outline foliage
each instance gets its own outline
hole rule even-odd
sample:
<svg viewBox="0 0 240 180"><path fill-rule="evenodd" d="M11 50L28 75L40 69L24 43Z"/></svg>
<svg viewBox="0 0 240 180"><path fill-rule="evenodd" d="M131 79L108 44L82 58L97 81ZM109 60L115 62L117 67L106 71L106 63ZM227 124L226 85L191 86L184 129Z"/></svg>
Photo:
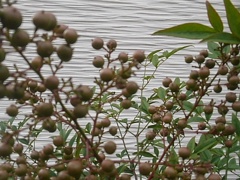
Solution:
<svg viewBox="0 0 240 180"><path fill-rule="evenodd" d="M0 179L7 179L102 179L193 179L228 179L230 174L239 179L239 152L240 122L238 116L240 110L239 83L240 60L239 49L240 34L237 28L239 13L230 0L224 0L228 22L231 33L223 32L223 24L221 18L210 3L206 2L209 20L212 27L207 26L197 23L187 23L155 32L154 35L166 35L194 39L200 39L208 42L208 50L201 50L196 56L190 55L185 56L185 62L193 65L187 80L164 78L161 85L154 87L150 94L148 88L151 81L157 78L156 73L161 65L170 57L187 46L177 48L171 51L157 50L146 56L143 50L137 50L131 55L125 52L120 52L115 58L113 53L117 48L117 42L111 39L105 43L99 36L91 41L92 49L104 51L106 56L95 56L92 62L94 68L98 74L91 85L77 84L73 78L61 78L61 70L72 58L74 51L73 47L79 36L76 30L62 24L58 24L57 19L53 14L47 11L36 12L33 17L34 31L30 33L22 29L22 14L10 1L2 2L0 14L1 23L0 72L0 97L2 101L15 102L6 108L6 113L10 116L9 120L0 122L1 143L0 148L1 163L0 168ZM14 64L10 67L5 64L12 64L10 57L11 53L18 53L19 58L25 66ZM36 57L32 59L28 57L28 47L34 47ZM39 138L46 134L51 138L42 144ZM133 140L129 146L127 139ZM24 108L32 111L25 113ZM213 99L219 93L219 99ZM223 89L227 94L221 94Z"/></svg>
<svg viewBox="0 0 240 180"><path fill-rule="evenodd" d="M208 18L210 23L212 27L207 26L199 23L187 23L179 25L165 29L154 32L153 35L164 35L184 38L193 39L201 39L201 42L217 42L229 44L239 44L240 40L240 35L239 28L238 28L240 24L240 13L238 9L234 6L230 0L224 0L225 10L226 12L229 29L231 30L231 33L222 31L224 30L224 28L223 23L220 16L214 8L209 1L206 1L206 5Z"/></svg>

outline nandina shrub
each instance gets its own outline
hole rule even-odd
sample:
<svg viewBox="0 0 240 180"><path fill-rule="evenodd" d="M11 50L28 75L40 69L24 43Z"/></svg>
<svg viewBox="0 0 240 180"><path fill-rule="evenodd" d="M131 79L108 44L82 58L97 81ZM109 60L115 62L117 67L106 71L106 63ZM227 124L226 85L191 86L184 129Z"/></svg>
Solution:
<svg viewBox="0 0 240 180"><path fill-rule="evenodd" d="M62 24L58 24L57 18L51 12L41 11L33 15L32 21L35 27L31 36L22 28L22 13L10 1L2 2L0 14L1 22L0 73L0 97L2 101L10 100L11 104L3 110L10 116L9 120L1 121L1 134L0 155L1 159L0 172L1 179L117 179L125 180L134 179L228 179L230 174L237 178L239 167L239 149L240 125L238 114L240 110L239 83L239 74L240 68L239 53L240 33L237 27L240 16L239 12L229 0L224 0L228 22L231 33L223 32L223 25L220 17L210 3L206 2L209 20L213 28L197 23L189 23L158 31L154 35L168 35L187 38L201 39L208 42L208 50L201 50L198 54L186 55L185 62L192 64L188 79L164 77L163 81L148 94L148 88L153 79L158 78L155 74L163 62L178 51L189 46L179 48L169 51L155 50L147 56L143 50L138 50L130 54L126 52L121 52L115 57L113 52L118 48L116 40L111 39L106 41L99 37L94 38L91 43L93 49L105 52L105 56L97 56L92 59L93 66L92 71L98 72L91 85L77 84L73 78L60 78L61 72L65 64L71 61L74 50L72 46L77 40L79 36L76 30ZM18 58L25 64L24 68L13 65L10 69L11 61L8 54L18 53ZM27 56L28 45L35 47L35 58L31 59ZM38 144L42 133L45 137L45 143ZM127 138L131 138L133 144L127 143ZM220 93L219 99L213 98ZM30 109L27 113L23 109ZM30 75L35 72L34 78Z"/></svg>

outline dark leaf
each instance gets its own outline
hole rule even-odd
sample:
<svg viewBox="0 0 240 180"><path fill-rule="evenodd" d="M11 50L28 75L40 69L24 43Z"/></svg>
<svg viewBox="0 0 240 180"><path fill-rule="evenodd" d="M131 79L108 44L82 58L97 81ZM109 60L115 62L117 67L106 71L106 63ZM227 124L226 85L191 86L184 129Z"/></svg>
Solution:
<svg viewBox="0 0 240 180"><path fill-rule="evenodd" d="M165 29L154 32L153 35L163 35L177 37L191 39L204 39L216 33L216 30L208 26L198 23L187 23L183 24L175 26Z"/></svg>
<svg viewBox="0 0 240 180"><path fill-rule="evenodd" d="M76 141L77 135L76 133L70 140L69 142L69 146L73 146L74 142Z"/></svg>
<svg viewBox="0 0 240 180"><path fill-rule="evenodd" d="M20 140L18 141L26 145L30 144L29 143L29 140L22 138L21 138L17 140Z"/></svg>
<svg viewBox="0 0 240 180"><path fill-rule="evenodd" d="M240 13L238 9L234 6L230 0L224 0L224 2L227 18L229 27L233 35L234 35L240 38Z"/></svg>
<svg viewBox="0 0 240 180"><path fill-rule="evenodd" d="M190 141L188 142L187 146L191 151L192 153L195 147L196 142L195 141L195 137L196 136L192 137Z"/></svg>
<svg viewBox="0 0 240 180"><path fill-rule="evenodd" d="M194 148L194 153L199 153L204 151L208 149L210 149L219 143L218 142L215 138L211 138L209 139L208 139L204 141L199 142L195 149Z"/></svg>
<svg viewBox="0 0 240 180"><path fill-rule="evenodd" d="M156 147L154 147L154 152L157 157L159 156L159 149Z"/></svg>
<svg viewBox="0 0 240 180"><path fill-rule="evenodd" d="M222 32L223 30L223 23L219 15L210 3L209 1L206 1L207 12L209 21L214 29L219 32Z"/></svg>
<svg viewBox="0 0 240 180"><path fill-rule="evenodd" d="M151 158L156 157L154 155L148 152L142 151L138 152L133 153L133 155L136 155L137 153L138 156L151 157Z"/></svg>
<svg viewBox="0 0 240 180"><path fill-rule="evenodd" d="M229 44L239 44L240 42L240 38L235 36L235 35L225 32L220 32L222 33L218 33L212 34L212 35L208 37L203 39L201 42L208 42L210 41L215 42L219 42Z"/></svg>
<svg viewBox="0 0 240 180"><path fill-rule="evenodd" d="M208 150L206 150L200 153L200 157L201 161L203 161L208 162L212 160L212 155L210 151Z"/></svg>
<svg viewBox="0 0 240 180"><path fill-rule="evenodd" d="M236 115L236 114L233 113L232 116L232 122L236 129L236 133L239 138L240 136L240 121Z"/></svg>

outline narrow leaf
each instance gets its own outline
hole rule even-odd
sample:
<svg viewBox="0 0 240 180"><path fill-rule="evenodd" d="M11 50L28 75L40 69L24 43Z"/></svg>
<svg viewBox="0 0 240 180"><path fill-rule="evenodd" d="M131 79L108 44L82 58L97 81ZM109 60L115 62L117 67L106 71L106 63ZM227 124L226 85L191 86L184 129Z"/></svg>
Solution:
<svg viewBox="0 0 240 180"><path fill-rule="evenodd" d="M175 26L161 30L154 32L153 35L163 35L177 37L191 39L204 39L213 34L217 32L212 28L208 26L198 23L186 23L184 24L183 24Z"/></svg>
<svg viewBox="0 0 240 180"><path fill-rule="evenodd" d="M208 42L210 41L215 42L219 42L229 44L239 44L240 42L240 38L235 36L232 34L225 32L220 32L222 33L218 33L212 34L212 35L208 37L203 39L201 42Z"/></svg>
<svg viewBox="0 0 240 180"><path fill-rule="evenodd" d="M148 110L149 104L146 99L145 97L141 97L141 106L140 106L142 111L146 113L148 113Z"/></svg>
<svg viewBox="0 0 240 180"><path fill-rule="evenodd" d="M67 130L65 135L64 138L65 139L67 139L69 136L72 130L73 129L68 129L70 130Z"/></svg>
<svg viewBox="0 0 240 180"><path fill-rule="evenodd" d="M159 155L159 149L156 147L154 147L154 152L157 158Z"/></svg>
<svg viewBox="0 0 240 180"><path fill-rule="evenodd" d="M143 151L137 152L133 153L133 155L137 155L136 154L139 156L150 157L152 157L150 158L155 157L154 155L148 152Z"/></svg>
<svg viewBox="0 0 240 180"><path fill-rule="evenodd" d="M223 32L223 23L219 15L213 7L209 1L206 1L207 12L209 21L214 29L219 32Z"/></svg>
<svg viewBox="0 0 240 180"><path fill-rule="evenodd" d="M163 50L161 49L153 51L147 56L148 59L152 59L153 55L154 55L159 52Z"/></svg>
<svg viewBox="0 0 240 180"><path fill-rule="evenodd" d="M199 153L204 151L208 149L210 149L219 143L218 142L216 139L212 138L210 139L205 140L207 141L202 141L202 142L198 144L194 150L194 153Z"/></svg>
<svg viewBox="0 0 240 180"><path fill-rule="evenodd" d="M29 144L29 140L22 138L17 139L20 140L18 141L24 144L27 145Z"/></svg>
<svg viewBox="0 0 240 180"><path fill-rule="evenodd" d="M205 120L205 119L201 117L196 115L197 116L194 116L188 119L189 124L190 123L195 122L204 122Z"/></svg>
<svg viewBox="0 0 240 180"><path fill-rule="evenodd" d="M210 151L208 150L206 150L200 153L200 160L203 161L208 162L212 160L212 155Z"/></svg>
<svg viewBox="0 0 240 180"><path fill-rule="evenodd" d="M240 38L240 13L238 9L234 6L230 0L224 0L224 2L227 18L228 24L230 29L232 33L233 34L238 37Z"/></svg>
<svg viewBox="0 0 240 180"><path fill-rule="evenodd" d="M240 121L236 115L236 114L233 113L232 116L232 122L236 129L236 133L239 138L240 136Z"/></svg>
<svg viewBox="0 0 240 180"><path fill-rule="evenodd" d="M188 143L187 146L191 151L192 153L195 147L195 142L196 144L195 140L195 136L194 135Z"/></svg>
<svg viewBox="0 0 240 180"><path fill-rule="evenodd" d="M73 146L74 142L76 141L77 135L76 134L70 139L69 144L69 146Z"/></svg>
<svg viewBox="0 0 240 180"><path fill-rule="evenodd" d="M186 46L185 46L174 49L171 51L165 54L165 57L168 58L173 55L177 53L179 51L186 48L191 46L192 45L188 45Z"/></svg>

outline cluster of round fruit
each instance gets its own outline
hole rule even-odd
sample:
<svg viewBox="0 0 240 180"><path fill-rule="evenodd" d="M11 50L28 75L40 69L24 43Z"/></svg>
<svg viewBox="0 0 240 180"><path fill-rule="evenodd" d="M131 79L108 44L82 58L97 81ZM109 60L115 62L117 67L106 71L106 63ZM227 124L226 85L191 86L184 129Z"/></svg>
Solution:
<svg viewBox="0 0 240 180"><path fill-rule="evenodd" d="M115 165L113 161L109 159L105 159L105 155L101 153L98 153L102 160L101 164L96 166L92 164L90 166L87 158L78 158L74 157L73 147L67 145L65 141L62 136L54 136L51 144L46 144L40 151L32 150L29 155L34 162L38 164L38 166L30 165L28 164L28 160L24 152L24 146L20 143L14 144L14 139L8 134L2 139L2 143L9 142L2 145L0 145L0 156L5 157L15 153L16 155L15 165L9 162L6 162L0 165L0 171L1 179L5 180L11 177L24 177L24 179L29 180L36 178L43 180L50 179L65 180L78 179L83 173L84 169L88 168L91 173L84 178L86 179L93 180L97 180L99 175L118 176L120 180L130 180L130 176L124 173L119 176L116 170ZM107 153L112 153L113 148L111 147L116 146L114 142L110 141L104 144L104 148ZM46 166L46 162L50 159L55 161L54 165ZM56 172L56 176L52 177L50 171ZM60 159L57 155L62 154ZM34 178L32 175L34 172Z"/></svg>
<svg viewBox="0 0 240 180"><path fill-rule="evenodd" d="M187 171L183 169L191 169L191 167L189 167L183 164L175 164L177 165L172 165L166 166L166 167L161 174L155 174L154 177L156 178L163 179L167 178L168 179L174 179L179 178L185 180L192 179L192 174ZM207 179L203 176L208 172L207 168L211 168L206 166L201 166L197 165L199 166L194 166L192 170L196 175L196 179ZM152 163L145 162L139 164L139 171L141 175L148 176L152 172L153 168L151 164ZM187 147L180 147L178 151L178 155L184 160L188 160L191 155L191 150ZM222 177L218 174L213 173L208 176L208 179L215 180L220 180L221 178Z"/></svg>
<svg viewBox="0 0 240 180"><path fill-rule="evenodd" d="M134 73L133 68L139 68L138 65L143 62L146 58L144 51L140 50L136 50L131 57L126 53L125 52L121 52L119 53L117 58L111 59L111 54L117 47L117 43L115 40L111 39L106 43L106 47L104 47L104 41L100 38L98 37L92 40L92 47L97 50L104 48L109 54L104 57L100 56L95 56L93 60L93 66L97 68L101 68L100 71L100 80L108 84L113 83L109 86L114 86L119 89L122 89L122 95L126 98L122 100L121 105L124 109L126 109L130 108L132 103L130 99L127 99L131 96L136 93L139 87L138 86L136 82L132 81L128 81L128 80ZM111 67L110 64L117 61L120 62L120 69L115 69L118 67Z"/></svg>
<svg viewBox="0 0 240 180"><path fill-rule="evenodd" d="M32 38L27 31L22 29L21 27L23 20L22 14L17 8L12 5L8 5L1 8L0 12L0 16L2 27L1 36L2 34L2 42L9 42L14 49L19 52L22 57L33 71L39 72L44 64L49 64L49 58L55 51L61 62L59 63L68 61L72 59L73 49L71 46L73 44L77 41L78 37L76 30L69 27L65 25L58 25L55 15L51 13L46 11L42 11L38 12L33 16L32 21L35 26L35 30ZM22 72L10 73L8 67L2 63L7 58L7 54L12 52L6 52L5 44L1 42L0 51L0 98L6 97L10 99L22 99L30 97L24 92L26 87L26 82L20 83L16 81L16 79L22 77L25 79L26 72L29 68ZM36 52L38 55L30 62L27 58L23 53L29 43L32 43L36 45ZM56 88L59 82L57 78L53 76L46 79L46 84L47 88L51 90ZM54 47L53 42L57 38L64 38L64 43L57 48ZM38 89L36 87L35 89L31 87L31 91L37 91L41 92L45 91L45 87L41 84ZM41 35L36 33L38 30L49 31L53 32L50 34L44 33ZM11 75L15 80L4 84L4 83ZM50 83L55 82L52 84Z"/></svg>
<svg viewBox="0 0 240 180"><path fill-rule="evenodd" d="M33 124L29 126L29 130L41 121L43 129L53 133L57 130L56 121L51 118L57 115L57 110L53 102L59 102L55 95L59 93L59 89L64 90L60 86L60 81L56 73L62 62L66 62L71 60L73 53L73 48L70 46L77 41L78 35L76 31L64 25L58 25L56 17L52 13L45 11L38 12L33 16L32 21L36 29L31 37L29 33L21 28L23 18L21 12L12 5L2 7L0 15L2 26L2 34L7 42L16 50L29 66L23 73L19 72L10 73L8 67L1 63L6 59L6 53L3 44L0 49L0 98L16 99L19 104L26 105L31 105L33 108L31 117L35 120ZM50 179L49 167L45 164L49 159L56 159L56 152L63 152L61 161L57 162L54 170L57 174L57 179L65 179L78 177L84 168L91 168L92 164L84 166L84 159L77 159L73 157L73 147L65 146L62 137L56 136L53 141L53 144L48 144L39 151L33 150L30 155L30 159L42 167L39 169L33 169L36 167L28 164L29 159L25 155L22 144L18 143L14 145L14 142L10 144L11 141L2 139L2 143L0 147L1 152L0 156L4 158L10 157L12 153L16 153L20 156L15 160L17 167L13 167L12 163L7 162L2 165L0 169L1 177L23 177L30 180L32 172L40 179ZM97 50L102 48L106 50L108 54L106 57L96 56L93 61L94 66L101 69L100 74L99 82L100 87L106 86L106 90L100 92L100 96L110 88L115 87L122 90L121 94L126 98L120 103L124 109L128 109L131 105L130 97L137 92L139 88L136 82L127 80L134 74L133 68L139 68L139 64L143 62L146 58L144 51L138 50L134 52L132 57L129 57L127 53L121 52L116 59L111 59L110 55L117 48L117 43L114 39L108 41L105 49L103 40L99 38L92 39L92 47ZM93 89L85 85L81 85L71 89L71 96L67 95L73 108L70 112L70 118L75 119L84 117L89 113L89 109L94 97ZM117 132L116 126L110 126L111 122L107 117L100 122L97 122L91 133L94 136L99 136L103 129L109 127L109 133L114 136ZM104 154L100 154L103 160L99 171L105 174L112 174L116 177L116 169L112 165L113 161L106 159ZM31 61L23 54L30 42L35 44L37 56ZM103 145L102 149L108 154L113 154L117 148L115 142L111 141L107 141ZM12 117L18 116L19 110L17 105L13 104L6 109L6 113ZM48 64L54 73L46 78L42 75L42 67ZM54 71L51 62L53 53L56 53L61 61ZM27 70L34 70L41 80L28 79L27 75ZM48 89L55 101L45 101L42 96ZM58 38L63 38L65 42L56 49L53 41ZM111 62L120 62L120 68L116 70L116 66L110 67ZM124 174L119 177L121 179L130 179L129 175ZM14 134L6 134L4 135L14 141ZM96 176L90 175L89 179L95 179ZM43 31L52 32L52 33L46 33ZM41 35L41 30L45 33ZM10 75L14 80L10 80ZM72 124L73 128L76 125Z"/></svg>
<svg viewBox="0 0 240 180"><path fill-rule="evenodd" d="M192 63L196 61L197 65L192 66L198 70L192 70L190 73L189 78L184 84L177 81L173 81L171 78L167 77L163 79L162 84L165 87L164 92L166 95L162 105L158 106L154 105L154 103L149 106L148 111L152 123L157 124L162 128L155 128L146 132L146 139L149 141L153 141L159 137L166 138L173 137L177 134L181 135L185 133L185 128L190 127L196 127L188 121L195 116L195 113L204 113L206 118L206 119L200 122L199 121L197 133L204 134L210 134L222 137L222 144L224 144L226 148L231 148L234 142L231 137L236 133L236 128L232 122L226 120L226 116L230 109L236 112L236 113L240 111L240 102L237 96L238 93L234 92L230 92L239 88L240 79L239 78L239 61L238 52L235 51L231 54L222 59L214 59L208 58L208 50L202 50L198 55L194 57L191 55L185 57L186 63ZM204 178L204 175L212 172L208 171L212 168L207 168L207 166L212 166L208 163L206 164L202 163L204 167L186 163L180 170L176 167L167 167L164 171L163 175L169 179L174 179L178 177L185 179L191 178L193 171L198 178ZM211 92L220 93L223 85L229 91L225 95L225 99L222 99L219 104L212 99L209 104L203 104L205 94L209 96ZM179 158L188 159L191 155L191 151L187 148L179 148ZM152 170L152 167L148 162L140 165L149 170L144 172L140 167L140 173L144 175L149 175ZM212 118L207 119L207 116L211 117L215 113L220 115L215 120L215 125L212 124ZM212 173L208 178L211 179L221 179L220 175ZM223 75L227 77L227 83L223 83ZM216 75L213 71L209 71L215 67L217 67ZM190 105L192 109L188 109Z"/></svg>

